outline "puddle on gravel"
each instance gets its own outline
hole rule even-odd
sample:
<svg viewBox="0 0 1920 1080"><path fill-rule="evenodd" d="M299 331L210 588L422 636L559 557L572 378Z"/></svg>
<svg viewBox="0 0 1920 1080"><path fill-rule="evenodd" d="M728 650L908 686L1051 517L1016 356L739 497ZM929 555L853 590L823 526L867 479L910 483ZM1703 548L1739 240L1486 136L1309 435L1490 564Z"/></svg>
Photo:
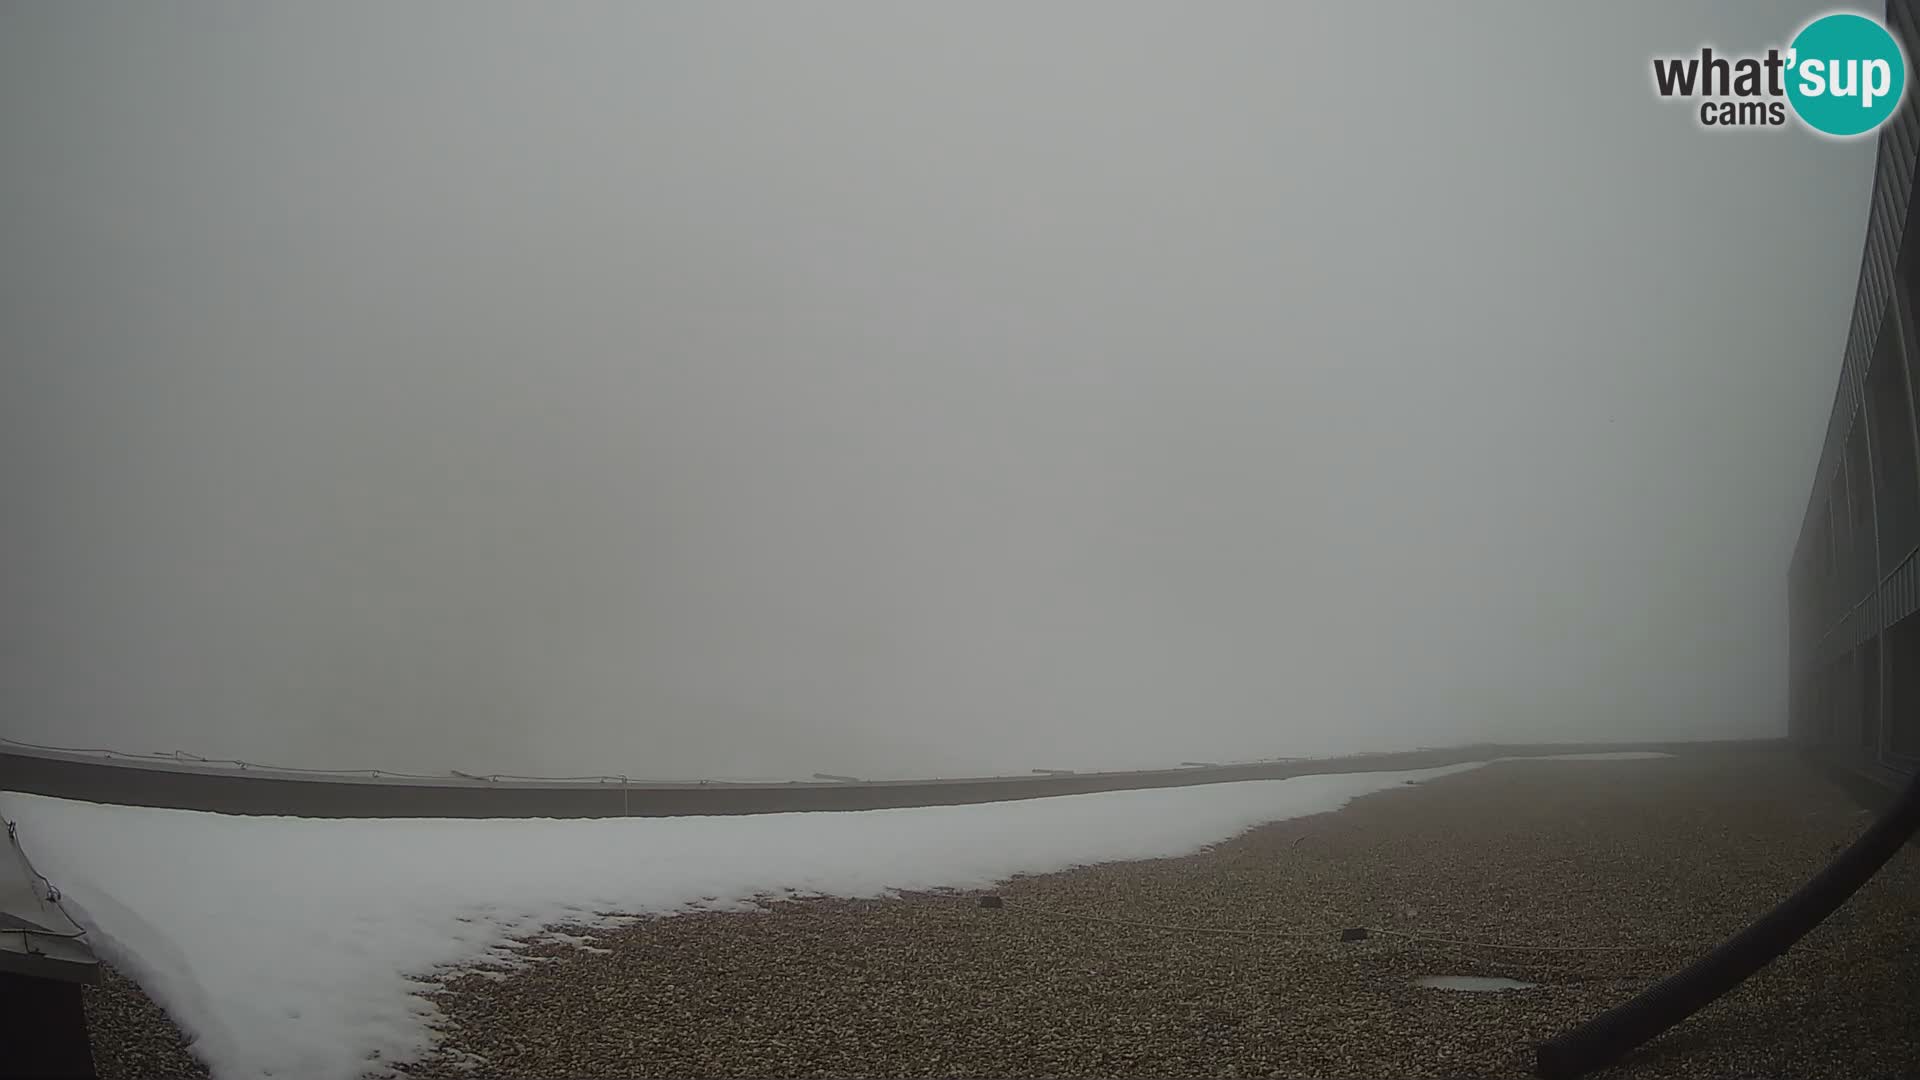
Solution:
<svg viewBox="0 0 1920 1080"><path fill-rule="evenodd" d="M1414 980L1414 985L1423 988L1473 992L1496 992L1536 988L1536 984L1500 977L1448 975L1423 976Z"/></svg>

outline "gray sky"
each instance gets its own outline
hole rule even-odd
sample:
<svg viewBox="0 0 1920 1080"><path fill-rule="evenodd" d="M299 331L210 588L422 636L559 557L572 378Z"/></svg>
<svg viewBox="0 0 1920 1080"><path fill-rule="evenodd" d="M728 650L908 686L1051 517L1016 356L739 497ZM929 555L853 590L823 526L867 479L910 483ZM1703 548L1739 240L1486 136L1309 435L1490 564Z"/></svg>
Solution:
<svg viewBox="0 0 1920 1080"><path fill-rule="evenodd" d="M1781 44L1814 8L1798 4L653 4L121 3L0 6L0 507L0 735L330 766L695 775L930 775L1313 753L1467 740L1783 734L1786 568L1829 408L1858 270L1874 148L1793 131L1711 135L1649 89L1651 55Z"/></svg>

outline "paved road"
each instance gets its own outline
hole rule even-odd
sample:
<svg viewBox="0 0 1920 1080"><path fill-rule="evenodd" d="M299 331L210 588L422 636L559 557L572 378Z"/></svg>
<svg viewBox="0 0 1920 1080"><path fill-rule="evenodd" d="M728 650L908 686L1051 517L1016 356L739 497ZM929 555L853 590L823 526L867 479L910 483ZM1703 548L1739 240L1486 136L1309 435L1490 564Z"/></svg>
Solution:
<svg viewBox="0 0 1920 1080"><path fill-rule="evenodd" d="M1785 739L1677 743L1492 745L1168 770L920 781L648 784L498 781L456 777L431 780L350 777L317 779L250 770L119 762L82 755L8 749L0 752L0 789L111 804L178 808L238 814L333 818L390 817L594 817L713 815L855 810L980 803L1106 791L1182 786L1318 774L1422 769L1499 757L1623 751L1765 751L1786 749Z"/></svg>

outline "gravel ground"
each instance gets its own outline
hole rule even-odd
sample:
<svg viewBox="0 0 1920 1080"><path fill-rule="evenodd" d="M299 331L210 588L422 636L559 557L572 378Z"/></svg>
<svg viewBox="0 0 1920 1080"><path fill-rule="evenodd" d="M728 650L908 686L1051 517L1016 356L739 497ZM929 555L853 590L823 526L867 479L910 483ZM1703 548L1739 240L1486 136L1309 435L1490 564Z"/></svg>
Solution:
<svg viewBox="0 0 1920 1080"><path fill-rule="evenodd" d="M100 984L83 987L83 996L97 1073L100 1080L153 1080L157 1078L201 1079L209 1076L206 1067L191 1055L187 1041L160 1007L143 993L137 984L111 968L104 968Z"/></svg>
<svg viewBox="0 0 1920 1080"><path fill-rule="evenodd" d="M1270 825L1191 857L1096 866L1008 882L997 910L959 893L872 900L768 901L764 914L684 914L591 933L593 949L549 943L527 949L546 961L512 973L454 973L431 995L447 1014L437 1052L407 1070L419 1078L634 1076L1311 1076L1525 1076L1533 1044L1619 1002L1733 933L1809 877L1870 821L1839 789L1786 754L1706 754L1633 762L1512 762L1364 798L1339 812ZM1920 1075L1920 853L1910 847L1848 905L1781 960L1605 1077ZM157 1013L119 1001L138 990L112 983L88 998L103 1075L173 1076L180 1043ZM1649 946L1609 951L1506 949L1375 936L1343 945L1331 931L1347 925L1523 945ZM1476 995L1413 987L1423 974L1498 975L1541 984L1536 990ZM1204 934L1093 920L1276 933L1314 931L1305 937Z"/></svg>

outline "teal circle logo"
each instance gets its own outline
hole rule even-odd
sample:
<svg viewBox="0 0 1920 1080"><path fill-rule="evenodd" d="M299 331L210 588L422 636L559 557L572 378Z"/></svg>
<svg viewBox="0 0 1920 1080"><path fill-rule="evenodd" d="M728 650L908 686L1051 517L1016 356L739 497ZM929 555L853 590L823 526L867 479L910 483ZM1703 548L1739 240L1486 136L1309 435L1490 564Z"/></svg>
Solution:
<svg viewBox="0 0 1920 1080"><path fill-rule="evenodd" d="M1841 138L1875 131L1899 107L1905 88L1906 62L1898 42L1879 22L1858 14L1834 12L1807 24L1790 43L1787 97L1801 120L1819 132Z"/></svg>

